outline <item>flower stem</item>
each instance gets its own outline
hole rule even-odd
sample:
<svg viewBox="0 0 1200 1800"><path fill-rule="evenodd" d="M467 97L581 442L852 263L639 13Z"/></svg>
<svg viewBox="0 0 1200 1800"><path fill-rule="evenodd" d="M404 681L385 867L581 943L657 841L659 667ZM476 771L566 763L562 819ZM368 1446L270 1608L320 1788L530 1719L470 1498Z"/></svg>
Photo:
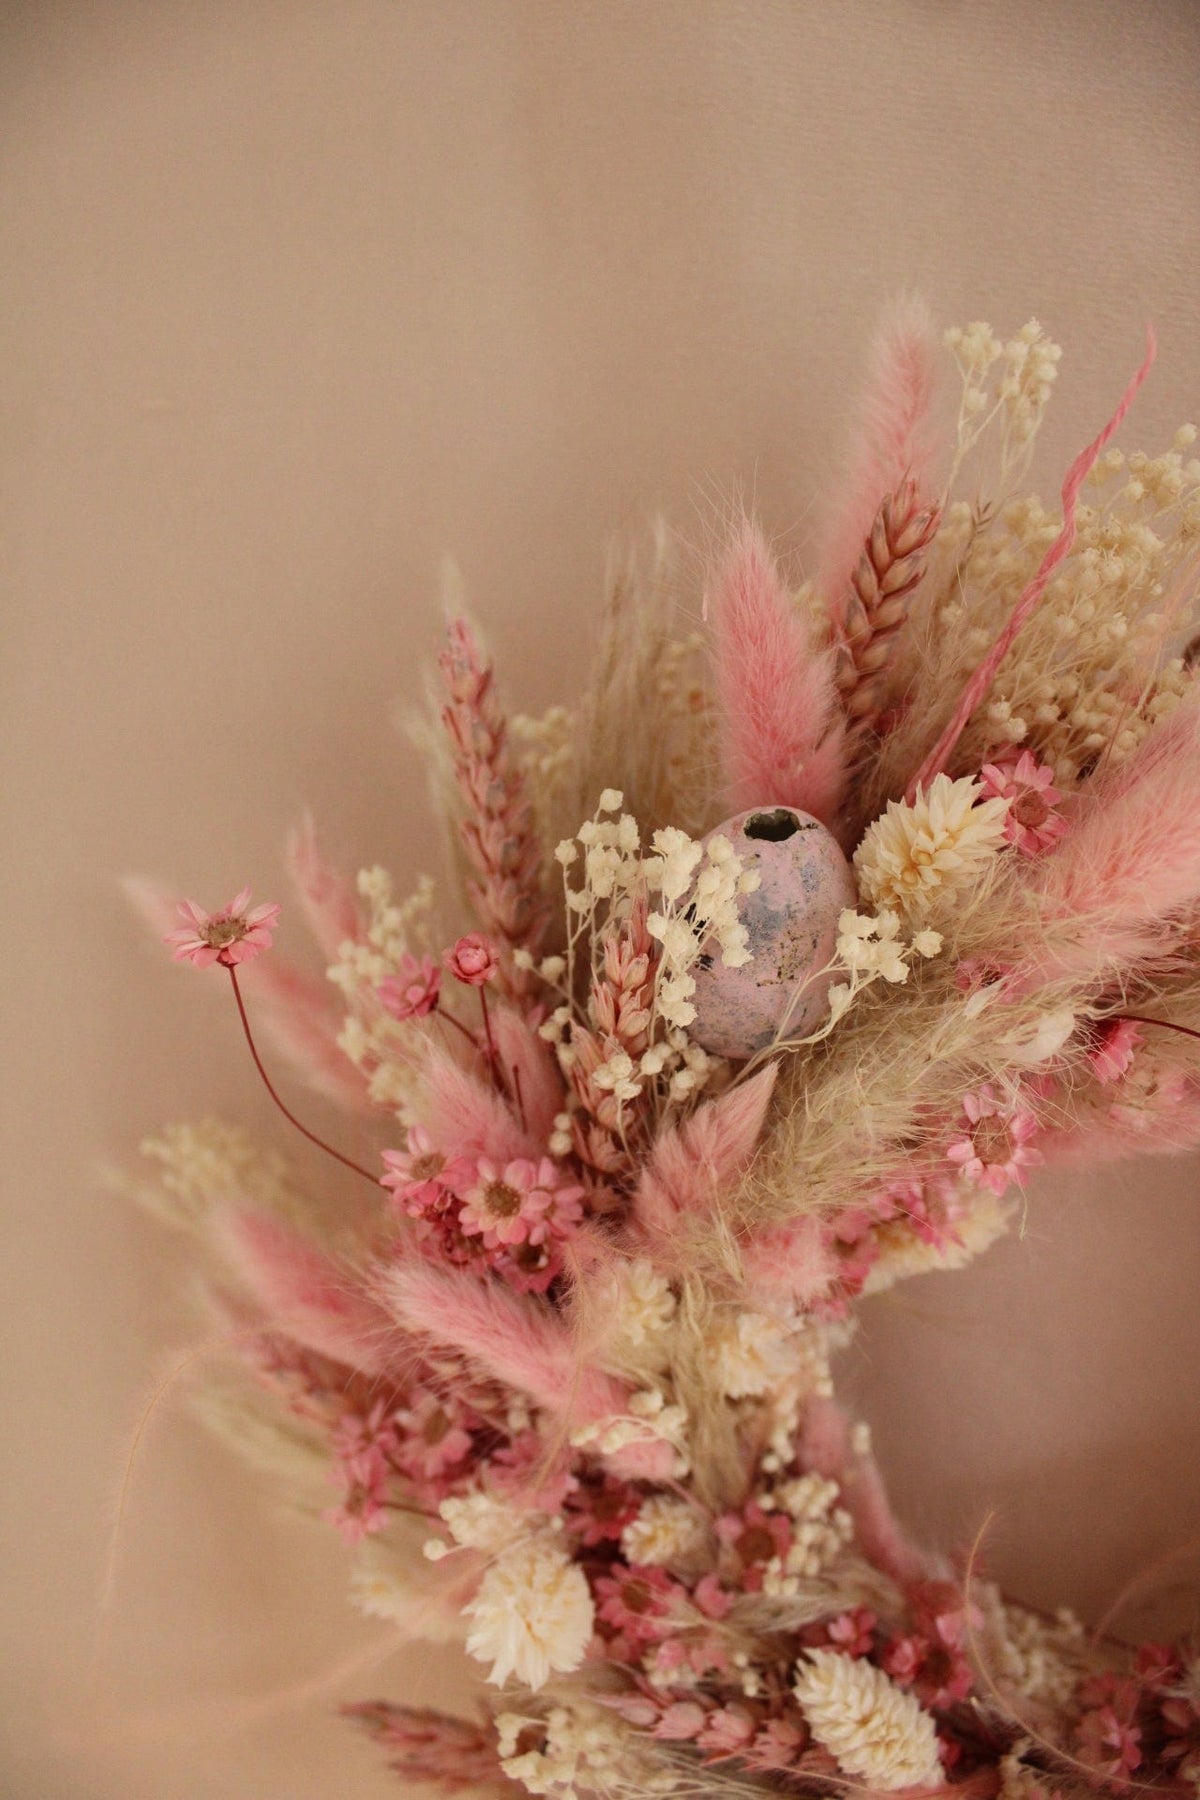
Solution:
<svg viewBox="0 0 1200 1800"><path fill-rule="evenodd" d="M294 1128L312 1143L349 1169L360 1175L375 1187L380 1185L377 1177L363 1166L335 1149L307 1127L292 1113L279 1096L266 1071L254 1041L235 967L231 964L226 964L245 1037L257 1071L275 1105Z"/></svg>
<svg viewBox="0 0 1200 1800"><path fill-rule="evenodd" d="M487 1047L488 1058L494 1073L499 1074L497 1047L493 1036L489 1009L484 985L480 985L478 989L482 1015L483 1026Z"/></svg>
<svg viewBox="0 0 1200 1800"><path fill-rule="evenodd" d="M1154 1018L1126 1013L1114 1015L1129 1022L1169 1029L1190 1037L1200 1039L1200 1030L1185 1026L1169 1020Z"/></svg>

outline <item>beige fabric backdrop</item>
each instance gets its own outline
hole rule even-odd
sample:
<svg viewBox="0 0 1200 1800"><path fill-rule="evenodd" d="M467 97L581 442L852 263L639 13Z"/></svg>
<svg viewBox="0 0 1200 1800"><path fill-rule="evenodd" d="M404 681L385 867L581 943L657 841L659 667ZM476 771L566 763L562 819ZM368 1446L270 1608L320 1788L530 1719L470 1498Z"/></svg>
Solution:
<svg viewBox="0 0 1200 1800"><path fill-rule="evenodd" d="M923 287L946 323L982 315L1010 329L1037 310L1067 347L1040 468L1044 489L1105 413L1137 358L1146 314L1159 325L1162 361L1129 429L1153 446L1200 405L1200 180L1195 137L1200 13L1190 0L1135 7L1113 0L675 0L140 4L27 2L3 9L4 561L12 595L6 664L5 1355L7 1437L1 1790L22 1800L324 1800L397 1791L319 1698L236 1722L229 1711L371 1650L381 1635L345 1610L339 1545L274 1515L267 1491L175 1413L148 1436L131 1490L97 1719L82 1706L99 1570L125 1438L149 1379L183 1338L175 1307L186 1267L174 1243L106 1195L95 1173L164 1119L220 1110L272 1131L224 1006L145 943L114 890L123 870L159 872L213 904L245 880L274 895L284 828L310 802L342 857L414 869L435 850L416 770L389 721L435 641L438 558L454 550L519 703L538 708L579 680L607 541L659 505L698 541L731 491L752 488L768 528L802 548L875 308L901 285ZM1017 1592L1098 1610L1123 1579L1195 1528L1200 1493L1199 1238L1194 1164L1147 1164L1065 1190L1035 1183L1027 1233L960 1278L928 1278L873 1309L853 1369L909 1519L932 1534L969 1534L991 1501L1002 1507L995 1564ZM453 1658L399 1654L335 1692L426 1697L454 1692Z"/></svg>

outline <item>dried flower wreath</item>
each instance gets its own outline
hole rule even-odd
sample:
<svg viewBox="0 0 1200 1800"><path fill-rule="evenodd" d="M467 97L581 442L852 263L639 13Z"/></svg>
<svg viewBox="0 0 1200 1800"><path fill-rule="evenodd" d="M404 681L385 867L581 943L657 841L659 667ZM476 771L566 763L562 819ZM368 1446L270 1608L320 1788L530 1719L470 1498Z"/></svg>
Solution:
<svg viewBox="0 0 1200 1800"><path fill-rule="evenodd" d="M934 425L935 343L923 312L905 305L880 330L854 464L813 581L790 593L757 527L741 521L709 571L701 634L679 628L665 568L613 583L592 682L577 710L506 721L475 630L456 618L440 656L436 727L424 733L441 805L457 822L458 871L472 929L439 918L429 880L401 901L380 867L343 883L306 827L291 843L290 870L338 996L267 954L280 909L239 896L216 914L185 904L174 955L226 973L257 1068L289 1121L252 1038L251 1012L309 1083L359 1116L371 1147L334 1157L371 1189L321 1206L229 1126L174 1127L145 1148L162 1168L146 1198L200 1241L213 1313L240 1354L204 1385L206 1418L353 1546L352 1597L403 1634L461 1642L487 1675L474 1721L379 1702L351 1707L403 1775L445 1793L610 1796L865 1792L1039 1800L1100 1787L1200 1792L1200 1653L1188 1643L1127 1646L1010 1602L975 1564L911 1543L890 1511L866 1428L836 1404L830 1361L853 1331L855 1299L925 1270L959 1268L1003 1233L1031 1165L1194 1146L1200 1135L1200 697L1189 657L1200 537L1200 471L1189 426L1157 457L1106 448L1153 359L1153 346L1110 423L1067 473L1060 510L1019 494L1060 353L1035 321L1004 344L981 322L945 335L962 382L956 431L940 452ZM165 891L141 882L137 897L160 930L175 908ZM966 466L976 499L953 497Z"/></svg>

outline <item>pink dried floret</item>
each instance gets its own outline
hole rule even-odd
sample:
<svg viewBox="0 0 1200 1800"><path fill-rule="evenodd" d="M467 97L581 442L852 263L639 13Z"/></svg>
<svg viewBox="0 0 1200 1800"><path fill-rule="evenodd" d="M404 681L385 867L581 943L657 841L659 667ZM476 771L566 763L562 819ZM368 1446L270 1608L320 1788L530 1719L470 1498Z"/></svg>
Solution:
<svg viewBox="0 0 1200 1800"><path fill-rule="evenodd" d="M401 1021L425 1017L437 1010L440 994L441 972L433 959L427 956L418 958L406 952L401 959L397 973L387 977L377 985L376 993L385 1010L394 1018Z"/></svg>
<svg viewBox="0 0 1200 1800"><path fill-rule="evenodd" d="M396 1453L397 1462L406 1474L423 1483L437 1482L469 1456L472 1449L472 1439L454 1402L430 1390L412 1397L408 1406L396 1413L394 1422L399 1441Z"/></svg>
<svg viewBox="0 0 1200 1800"><path fill-rule="evenodd" d="M963 1097L962 1105L967 1124L967 1131L948 1145L945 1153L947 1160L958 1167L967 1179L1002 1196L1011 1183L1023 1184L1025 1170L1041 1162L1041 1154L1028 1143L1038 1130L1036 1118L1029 1110L1016 1105L1005 1105L996 1096L989 1083L976 1090L967 1092Z"/></svg>
<svg viewBox="0 0 1200 1800"><path fill-rule="evenodd" d="M615 1564L611 1575L598 1578L594 1584L598 1617L632 1644L653 1642L674 1627L670 1615L685 1592L662 1568Z"/></svg>
<svg viewBox="0 0 1200 1800"><path fill-rule="evenodd" d="M1067 823L1056 807L1063 796L1053 785L1053 771L1048 765L1039 764L1031 752L1025 749L1018 757L984 765L979 773L986 796L1008 799L1010 803L1004 827L1004 838L1024 855L1038 855L1052 847L1065 832Z"/></svg>
<svg viewBox="0 0 1200 1800"><path fill-rule="evenodd" d="M750 1501L739 1511L724 1514L715 1523L717 1538L732 1552L739 1566L739 1585L745 1592L759 1592L762 1588L766 1564L786 1556L793 1542L791 1521L782 1512L766 1511L756 1501Z"/></svg>
<svg viewBox="0 0 1200 1800"><path fill-rule="evenodd" d="M229 967L248 962L270 947L281 909L276 903L264 903L250 909L251 889L243 888L224 908L210 914L190 899L180 902L177 909L186 925L166 935L162 941L173 946L174 960L189 960L202 969L218 962Z"/></svg>
<svg viewBox="0 0 1200 1800"><path fill-rule="evenodd" d="M448 1156L437 1147L424 1127L412 1126L408 1131L406 1148L402 1150L386 1150L381 1154L387 1171L381 1178L381 1185L392 1189L397 1206L409 1216L420 1217L437 1210L460 1188L473 1178L474 1166L469 1158Z"/></svg>
<svg viewBox="0 0 1200 1800"><path fill-rule="evenodd" d="M1085 1682L1080 1689L1080 1698L1087 1707L1077 1726L1076 1751L1100 1776L1120 1784L1142 1763L1141 1729L1132 1721L1140 1698L1136 1682L1106 1673Z"/></svg>
<svg viewBox="0 0 1200 1800"><path fill-rule="evenodd" d="M366 1416L348 1411L336 1424L333 1431L334 1479L341 1482L345 1491L340 1504L321 1515L339 1530L348 1544L356 1545L386 1524L386 1501L389 1475L393 1466L389 1454L397 1448L396 1431L386 1416L386 1402L379 1401Z"/></svg>
<svg viewBox="0 0 1200 1800"><path fill-rule="evenodd" d="M495 947L482 934L472 933L460 937L451 948L444 952L443 961L449 972L460 982L468 986L482 987L493 979L499 966L499 960Z"/></svg>
<svg viewBox="0 0 1200 1800"><path fill-rule="evenodd" d="M1096 1080L1105 1085L1118 1081L1128 1072L1136 1050L1143 1041L1143 1033L1135 1022L1126 1018L1113 1018L1100 1021L1094 1028L1095 1043L1087 1058Z"/></svg>
<svg viewBox="0 0 1200 1800"><path fill-rule="evenodd" d="M566 1514L568 1528L584 1547L595 1547L603 1543L619 1541L625 1528L638 1514L641 1504L641 1496L635 1487L605 1475L601 1480L580 1484L567 1503Z"/></svg>
<svg viewBox="0 0 1200 1800"><path fill-rule="evenodd" d="M465 1236L479 1236L487 1249L529 1243L540 1246L552 1238L568 1235L582 1221L582 1187L563 1181L553 1159L543 1157L536 1164L528 1158L516 1158L502 1167L483 1157L478 1160L475 1184L465 1193L458 1226Z"/></svg>
<svg viewBox="0 0 1200 1800"><path fill-rule="evenodd" d="M735 1704L717 1710L709 1714L702 1730L696 1739L698 1746L717 1758L740 1754L755 1736L756 1724L754 1718L748 1711Z"/></svg>

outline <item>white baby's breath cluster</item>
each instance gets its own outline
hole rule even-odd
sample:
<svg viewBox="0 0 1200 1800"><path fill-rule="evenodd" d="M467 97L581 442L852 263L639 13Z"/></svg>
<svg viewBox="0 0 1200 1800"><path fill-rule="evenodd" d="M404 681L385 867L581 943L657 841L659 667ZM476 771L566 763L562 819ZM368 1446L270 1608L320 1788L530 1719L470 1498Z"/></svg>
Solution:
<svg viewBox="0 0 1200 1800"><path fill-rule="evenodd" d="M576 775L576 717L567 707L555 704L538 717L522 714L511 715L509 721L510 737L525 780L526 789L533 811L539 839L544 842L550 837L552 821L562 817L566 804L566 794Z"/></svg>
<svg viewBox="0 0 1200 1800"><path fill-rule="evenodd" d="M358 893L366 904L366 928L362 940L346 940L326 974L347 1001L348 1015L338 1038L339 1047L367 1078L369 1097L406 1119L412 1103L412 1072L408 1059L397 1053L406 1029L383 1009L376 991L382 980L397 973L405 955L427 950L435 896L432 878L423 874L411 896L398 903L391 876L381 866L361 870L357 879Z"/></svg>
<svg viewBox="0 0 1200 1800"><path fill-rule="evenodd" d="M796 1439L806 1408L813 1399L832 1397L834 1390L831 1367L832 1355L851 1341L855 1327L853 1322L828 1322L800 1314L791 1323L787 1341L788 1367L786 1374L769 1387L764 1396L766 1445L760 1460L764 1474L774 1474L788 1466L794 1456Z"/></svg>
<svg viewBox="0 0 1200 1800"><path fill-rule="evenodd" d="M759 886L759 871L746 869L727 838L718 834L701 844L673 825L654 831L649 846L643 846L637 820L623 808L621 791L607 788L601 795L595 815L556 847L555 856L562 870L568 929L566 956L526 962L564 997L541 1029L567 1071L574 1065L571 1025L578 1016L577 979L581 960L596 981L602 974L607 946L638 905L645 908L645 933L659 945L649 1012L643 1023L648 1045L636 1058L619 1045L590 1073L593 1086L629 1103L651 1088L668 1103L689 1103L722 1065L687 1036L694 1019L695 968L702 954L717 954L725 966L738 967L751 959L747 934L738 912L738 900ZM555 1122L562 1143L567 1141L569 1118Z"/></svg>
<svg viewBox="0 0 1200 1800"><path fill-rule="evenodd" d="M1089 503L1078 505L1073 551L1053 574L1041 601L1001 666L990 698L964 735L963 751L980 761L1015 744L1027 747L1053 769L1057 785L1071 788L1102 754L1108 763L1122 762L1138 747L1153 724L1174 709L1188 684L1188 672L1179 657L1170 655L1171 592L1200 538L1200 460L1187 455L1195 436L1193 426L1178 431L1173 448L1156 457L1110 448L1092 471ZM1008 499L986 529L978 528L965 504L946 525L962 533L955 579L938 612L944 641L959 644L964 674L985 652L1061 527L1061 514L1030 495Z"/></svg>
<svg viewBox="0 0 1200 1800"><path fill-rule="evenodd" d="M605 1271L595 1284L594 1294L597 1317L603 1329L606 1360L618 1366L652 1370L664 1369L669 1359L670 1334L678 1305L669 1281L645 1258L632 1258Z"/></svg>
<svg viewBox="0 0 1200 1800"><path fill-rule="evenodd" d="M776 1388L792 1373L794 1361L792 1343L796 1328L770 1314L730 1308L721 1316L706 1340L715 1387L725 1398L736 1399L761 1396Z"/></svg>
<svg viewBox="0 0 1200 1800"><path fill-rule="evenodd" d="M919 1785L942 1785L942 1777L935 1721L912 1696L895 1685L883 1671L867 1661L824 1649L811 1649L798 1668L793 1690L816 1740L834 1756L841 1769L886 1792Z"/></svg>
<svg viewBox="0 0 1200 1800"><path fill-rule="evenodd" d="M901 916L890 907L882 907L874 916L846 908L840 915L835 953L837 965L849 974L850 980L832 984L828 996L830 1013L826 1029L837 1023L863 989L881 978L892 985L906 983L914 957L931 958L941 951L943 940L940 934L928 927L917 930L906 940L901 937Z"/></svg>
<svg viewBox="0 0 1200 1800"><path fill-rule="evenodd" d="M1053 1616L1037 1614L1005 1599L993 1583L980 1583L976 1597L984 1618L983 1629L989 1665L1013 1697L1058 1709L1068 1706L1079 1680L1088 1665L1087 1633L1080 1619L1068 1608L1062 1608Z"/></svg>
<svg viewBox="0 0 1200 1800"><path fill-rule="evenodd" d="M667 1444L674 1451L673 1476L680 1479L689 1472L690 1463L687 1445L688 1415L686 1407L673 1397L666 1383L649 1385L634 1392L628 1399L626 1412L590 1421L572 1431L570 1442L577 1448L594 1448L603 1455L613 1456L632 1446L659 1443Z"/></svg>
<svg viewBox="0 0 1200 1800"><path fill-rule="evenodd" d="M851 1515L839 1504L840 1490L838 1484L813 1472L784 1482L763 1496L763 1509L784 1511L793 1522L793 1540L785 1556L772 1558L765 1567L762 1592L772 1598L792 1598L801 1592L802 1583L822 1576L839 1558L855 1536Z"/></svg>
<svg viewBox="0 0 1200 1800"><path fill-rule="evenodd" d="M1050 339L1036 319L1030 319L1012 338L1002 343L989 324L979 321L946 331L943 340L957 361L963 382L958 421L958 449L951 481L966 455L974 448L994 421L1000 420L1000 480L1009 482L1026 466L1056 378L1062 349Z"/></svg>

